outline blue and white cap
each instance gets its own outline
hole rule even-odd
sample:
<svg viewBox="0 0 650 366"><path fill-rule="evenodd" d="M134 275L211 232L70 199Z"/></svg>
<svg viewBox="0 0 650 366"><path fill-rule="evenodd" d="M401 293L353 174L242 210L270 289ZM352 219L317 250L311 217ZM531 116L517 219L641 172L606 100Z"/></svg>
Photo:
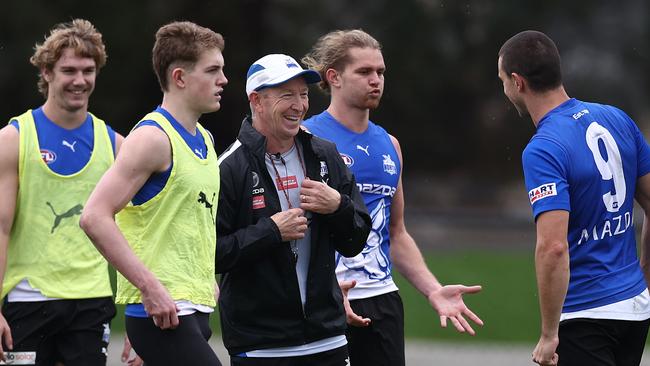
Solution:
<svg viewBox="0 0 650 366"><path fill-rule="evenodd" d="M269 54L254 62L250 67L247 73L246 91L247 97L254 91L258 91L266 87L272 87L283 83L298 76L302 76L308 84L316 83L322 80L319 73L310 69L303 69L298 62L290 56L282 54Z"/></svg>

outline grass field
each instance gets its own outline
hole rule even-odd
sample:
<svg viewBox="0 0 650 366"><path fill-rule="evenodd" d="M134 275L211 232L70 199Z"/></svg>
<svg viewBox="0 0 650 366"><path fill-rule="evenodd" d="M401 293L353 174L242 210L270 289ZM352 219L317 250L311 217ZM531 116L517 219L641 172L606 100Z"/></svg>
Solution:
<svg viewBox="0 0 650 366"><path fill-rule="evenodd" d="M480 284L484 287L481 293L466 297L466 303L486 323L482 329L475 328L477 335L473 337L457 333L450 322L447 329L440 328L437 314L430 306L425 298L412 287L399 275L395 276L405 306L405 329L406 337L411 338L465 342L522 342L531 343L536 341L539 333L539 314L535 287L534 266L532 253L512 252L504 251L465 250L459 251L432 253L425 253L427 264L442 283L449 284L461 283L469 285ZM118 313L113 323L113 331L124 332L123 307L118 307ZM212 328L215 333L219 332L218 314L211 317Z"/></svg>
<svg viewBox="0 0 650 366"><path fill-rule="evenodd" d="M458 333L449 322L447 330L440 327L437 313L430 306L427 300L401 277L397 275L396 280L403 298L405 310L405 329L406 337L448 341L523 342L530 343L536 341L539 334L539 311L535 285L534 262L532 253L500 251L475 251L469 250L456 252L425 253L428 266L443 284L453 284L462 283L468 285L480 284L484 289L478 294L465 297L466 303L486 324L481 328L474 327L478 334L474 337Z"/></svg>

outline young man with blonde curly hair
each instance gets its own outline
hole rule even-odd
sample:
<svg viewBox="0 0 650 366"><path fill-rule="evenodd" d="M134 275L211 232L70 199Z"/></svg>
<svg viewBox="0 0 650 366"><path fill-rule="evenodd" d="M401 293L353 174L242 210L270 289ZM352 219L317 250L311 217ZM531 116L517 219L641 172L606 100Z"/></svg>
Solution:
<svg viewBox="0 0 650 366"><path fill-rule="evenodd" d="M112 164L123 139L101 120L88 112L89 98L94 89L96 78L107 58L101 33L87 20L77 19L56 26L42 44L37 44L30 61L39 71L38 89L46 99L43 105L11 119L10 124L0 130L0 258L0 276L3 297L7 296L0 317L0 360L24 364L51 365L58 361L68 366L80 365L105 365L110 330L109 323L115 313L107 263L79 227L79 217L92 190L103 174Z"/></svg>

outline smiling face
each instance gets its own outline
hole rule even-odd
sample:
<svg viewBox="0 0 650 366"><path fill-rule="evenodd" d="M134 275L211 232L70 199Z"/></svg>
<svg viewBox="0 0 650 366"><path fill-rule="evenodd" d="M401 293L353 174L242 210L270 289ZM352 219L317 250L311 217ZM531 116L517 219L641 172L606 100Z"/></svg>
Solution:
<svg viewBox="0 0 650 366"><path fill-rule="evenodd" d="M338 80L333 87L333 94L338 94L348 104L354 107L362 109L373 109L377 108L383 94L385 66L381 50L373 48L352 48L348 50L348 57L349 61L345 66L342 72L338 73Z"/></svg>
<svg viewBox="0 0 650 366"><path fill-rule="evenodd" d="M187 89L187 100L192 109L201 114L217 111L220 107L221 94L228 81L224 73L224 59L221 51L217 47L203 51L198 60L191 69L186 69L185 81Z"/></svg>
<svg viewBox="0 0 650 366"><path fill-rule="evenodd" d="M45 69L41 70L44 79L48 84L48 93L47 98L48 104L68 112L86 111L88 107L88 100L94 89L97 72L96 64L93 58L77 56L73 48L67 48L62 52L61 56L54 65L51 70Z"/></svg>
<svg viewBox="0 0 650 366"><path fill-rule="evenodd" d="M266 88L251 94L251 102L255 112L255 120L256 128L260 128L260 132L270 140L276 141L282 144L293 141L294 136L296 136L307 111L309 105L307 84L303 77L297 77L277 86Z"/></svg>

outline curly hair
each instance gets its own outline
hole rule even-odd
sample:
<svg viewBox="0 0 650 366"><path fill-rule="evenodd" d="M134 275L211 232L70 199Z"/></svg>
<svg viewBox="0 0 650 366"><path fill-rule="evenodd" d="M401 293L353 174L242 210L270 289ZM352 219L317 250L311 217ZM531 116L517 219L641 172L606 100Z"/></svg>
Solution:
<svg viewBox="0 0 650 366"><path fill-rule="evenodd" d="M360 29L353 30L337 30L320 37L309 53L302 58L301 60L307 67L316 71L320 74L322 80L318 85L324 92L329 92L330 88L325 74L328 69L334 69L341 72L349 62L349 57L348 50L352 48L369 48L381 50L381 45L377 40L367 33Z"/></svg>
<svg viewBox="0 0 650 366"><path fill-rule="evenodd" d="M95 62L98 71L106 64L107 56L101 33L99 33L92 23L83 19L75 19L70 22L57 24L51 31L42 44L36 44L34 48L35 52L30 59L31 64L39 69L38 91L47 99L49 85L43 76L42 69L52 71L55 64L58 61L65 49L69 48L73 49L78 56L92 58Z"/></svg>
<svg viewBox="0 0 650 366"><path fill-rule="evenodd" d="M225 46L225 42L221 34L215 32L208 28L203 27L191 22L185 21L180 22L173 22L163 26L158 30L155 36L156 40L152 52L152 58L153 68L159 82L161 88L164 92L168 90L168 73L169 69L173 64L180 63L189 68L193 68L203 51L216 48L223 52Z"/></svg>

